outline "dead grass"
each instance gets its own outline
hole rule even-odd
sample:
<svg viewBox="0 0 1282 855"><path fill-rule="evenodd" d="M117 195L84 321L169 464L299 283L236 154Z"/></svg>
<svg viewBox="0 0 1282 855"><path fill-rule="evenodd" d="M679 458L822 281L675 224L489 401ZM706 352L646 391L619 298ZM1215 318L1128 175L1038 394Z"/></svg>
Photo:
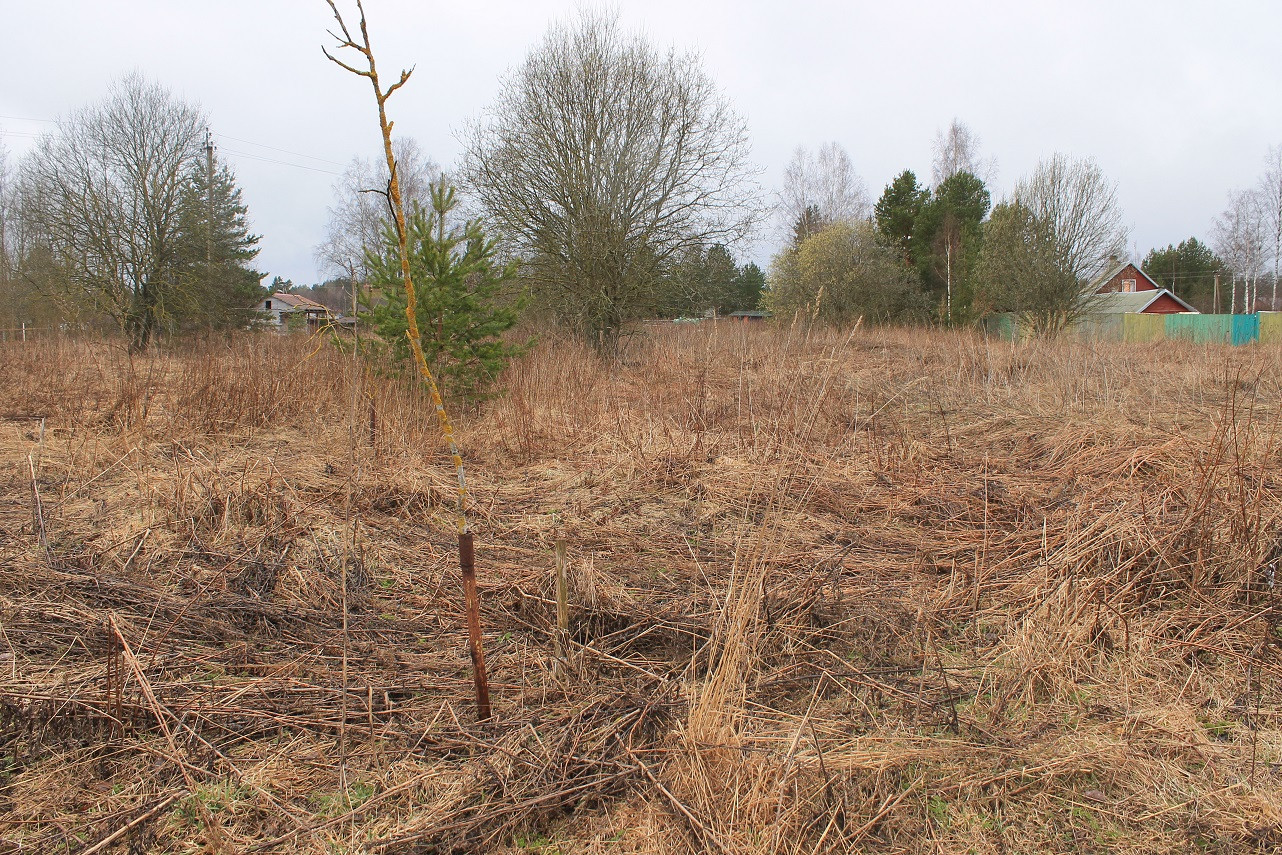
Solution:
<svg viewBox="0 0 1282 855"><path fill-rule="evenodd" d="M1282 616L1279 352L1268 348L991 342L971 335L899 331L826 332L725 325L644 331L613 369L551 336L507 373L506 395L459 419L470 470L495 721L478 726L473 713L451 508L453 471L419 394L390 379L375 385L372 420L362 411L352 458L352 363L326 342L260 337L192 346L133 362L104 342L0 345L0 763L0 852L850 852L1239 852L1282 847ZM553 543L570 543L572 623L570 677L552 676ZM342 678L342 578L351 616L346 695Z"/></svg>

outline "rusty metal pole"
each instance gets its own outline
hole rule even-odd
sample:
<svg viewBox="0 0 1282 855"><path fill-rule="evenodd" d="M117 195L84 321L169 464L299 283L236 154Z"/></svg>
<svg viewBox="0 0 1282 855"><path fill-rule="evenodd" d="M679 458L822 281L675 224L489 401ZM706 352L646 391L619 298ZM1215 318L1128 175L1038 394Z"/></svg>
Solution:
<svg viewBox="0 0 1282 855"><path fill-rule="evenodd" d="M469 532L459 534L459 547L460 565L464 587L469 641L469 652L472 664L476 696L478 720L484 721L492 717L487 674L485 668L481 630L479 595L476 580L473 535Z"/></svg>

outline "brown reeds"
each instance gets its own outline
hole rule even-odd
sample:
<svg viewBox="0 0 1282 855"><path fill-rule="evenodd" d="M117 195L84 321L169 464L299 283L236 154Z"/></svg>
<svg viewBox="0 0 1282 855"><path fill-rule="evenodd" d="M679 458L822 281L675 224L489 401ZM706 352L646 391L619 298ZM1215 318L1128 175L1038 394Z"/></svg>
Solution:
<svg viewBox="0 0 1282 855"><path fill-rule="evenodd" d="M552 335L508 370L503 396L459 421L483 503L473 515L495 558L478 582L503 721L479 730L466 721L473 692L454 552L454 473L420 455L436 429L421 422L424 393L409 382L356 378L344 356L326 343L260 337L166 352L125 365L111 348L88 341L0 345L0 468L9 500L0 502L0 731L6 757L0 789L0 850L194 852L216 825L227 851L792 852L1246 852L1282 846L1282 606L1278 591L1282 361L1272 349L993 342L963 334L865 330L855 334L737 326L645 329L610 368ZM553 676L558 594L549 563L558 539L573 543L566 639L574 679ZM352 383L367 382L381 418L378 458L352 455ZM350 611L347 680L343 678L342 597ZM32 510L34 469L48 553ZM44 417L47 429L38 467L29 463ZM347 497L363 541L353 557Z"/></svg>

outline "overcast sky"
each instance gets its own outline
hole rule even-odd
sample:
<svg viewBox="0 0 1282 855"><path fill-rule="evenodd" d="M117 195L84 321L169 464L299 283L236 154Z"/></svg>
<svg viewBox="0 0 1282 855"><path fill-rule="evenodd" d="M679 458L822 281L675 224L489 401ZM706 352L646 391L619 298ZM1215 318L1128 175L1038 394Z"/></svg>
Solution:
<svg viewBox="0 0 1282 855"><path fill-rule="evenodd" d="M1053 151L1093 157L1116 183L1137 252L1195 235L1204 239L1229 190L1255 184L1268 146L1282 144L1282 49L1282 2L1254 2L964 2L960 0L880 2L625 0L615 4L626 28L644 31L654 42L698 50L708 70L748 121L765 187L776 187L793 149L834 140L844 145L874 198L905 167L929 179L932 139L957 116L982 138L982 155L996 159L995 200ZM321 279L312 251L322 236L334 180L351 157L378 155L378 136L369 86L326 62L319 51L332 20L323 0L262 0L81 2L49 0L43 3L5 3L0 68L0 141L17 156L67 110L101 99L110 80L136 69L208 111L222 157L233 163L263 245L258 268L305 284ZM446 3L366 0L374 48L384 74L416 64L415 78L389 105L399 133L411 135L439 162L448 167L461 149L455 135L493 99L502 78L540 38L549 23L573 13L574 0ZM767 230L749 254L764 262L775 247Z"/></svg>

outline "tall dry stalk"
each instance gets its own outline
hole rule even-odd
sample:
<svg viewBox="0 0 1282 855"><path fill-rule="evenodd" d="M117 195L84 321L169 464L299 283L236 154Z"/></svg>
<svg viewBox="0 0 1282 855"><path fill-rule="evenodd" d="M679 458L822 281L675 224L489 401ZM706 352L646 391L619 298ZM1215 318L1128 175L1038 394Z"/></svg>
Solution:
<svg viewBox="0 0 1282 855"><path fill-rule="evenodd" d="M429 391L442 433L448 445L457 476L456 507L460 563L464 585L469 634L469 651L472 662L479 719L489 719L491 712L479 621L479 598L475 577L473 541L466 514L467 489L464 465L438 385L421 348L421 335L417 320L417 299L411 273L404 207L392 141L393 122L387 118L386 103L391 95L407 83L414 69L402 70L398 81L384 90L381 85L368 33L367 23L361 0L355 0L359 16L360 44L355 41L334 0L326 0L342 34L329 33L339 42L339 47L355 50L364 57L369 68L359 69L343 62L322 48L325 57L350 73L369 79L374 91L389 177L387 195L394 219L403 284L406 295L407 336L421 375Z"/></svg>

